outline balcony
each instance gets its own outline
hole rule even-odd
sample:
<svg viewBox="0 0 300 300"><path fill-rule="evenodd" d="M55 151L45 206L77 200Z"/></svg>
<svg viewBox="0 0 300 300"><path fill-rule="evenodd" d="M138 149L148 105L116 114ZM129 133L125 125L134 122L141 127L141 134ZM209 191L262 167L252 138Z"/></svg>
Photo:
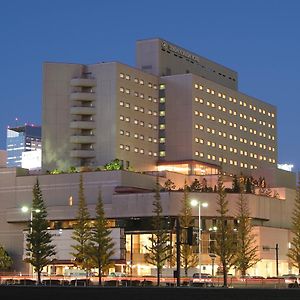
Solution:
<svg viewBox="0 0 300 300"><path fill-rule="evenodd" d="M93 78L74 78L70 80L70 85L74 87L92 87L96 86L96 80Z"/></svg>
<svg viewBox="0 0 300 300"><path fill-rule="evenodd" d="M76 101L95 101L96 98L95 93L91 92L73 92L72 94L71 92L70 98L71 100Z"/></svg>
<svg viewBox="0 0 300 300"><path fill-rule="evenodd" d="M96 140L95 136L91 135L84 136L82 135L75 135L70 137L70 142L76 144L91 144L95 143Z"/></svg>
<svg viewBox="0 0 300 300"><path fill-rule="evenodd" d="M93 150L71 150L71 157L78 158L88 158L95 157L95 151Z"/></svg>
<svg viewBox="0 0 300 300"><path fill-rule="evenodd" d="M79 106L74 106L72 107L71 108L70 113L73 115L94 115L95 113L95 107L91 107L89 106L85 107Z"/></svg>
<svg viewBox="0 0 300 300"><path fill-rule="evenodd" d="M70 128L75 129L93 129L97 126L96 125L94 121L74 121L70 122Z"/></svg>

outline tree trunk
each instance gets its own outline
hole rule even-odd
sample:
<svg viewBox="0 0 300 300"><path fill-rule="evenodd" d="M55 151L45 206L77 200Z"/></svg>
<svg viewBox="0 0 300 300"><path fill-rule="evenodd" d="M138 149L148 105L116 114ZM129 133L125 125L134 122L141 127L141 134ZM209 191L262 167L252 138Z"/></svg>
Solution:
<svg viewBox="0 0 300 300"><path fill-rule="evenodd" d="M157 286L160 286L160 268L157 268Z"/></svg>
<svg viewBox="0 0 300 300"><path fill-rule="evenodd" d="M102 284L102 270L100 262L98 265L98 285L101 286Z"/></svg>
<svg viewBox="0 0 300 300"><path fill-rule="evenodd" d="M223 264L223 286L226 287L227 287L228 283L227 282L227 268L226 264Z"/></svg>
<svg viewBox="0 0 300 300"><path fill-rule="evenodd" d="M37 270L38 279L37 280L37 284L40 285L41 283L41 270Z"/></svg>

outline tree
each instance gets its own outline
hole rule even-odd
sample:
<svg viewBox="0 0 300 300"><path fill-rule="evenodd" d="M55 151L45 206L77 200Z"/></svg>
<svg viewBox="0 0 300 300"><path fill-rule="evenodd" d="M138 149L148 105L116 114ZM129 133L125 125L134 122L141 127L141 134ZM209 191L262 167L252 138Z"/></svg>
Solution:
<svg viewBox="0 0 300 300"><path fill-rule="evenodd" d="M92 261L94 266L98 268L98 284L101 285L102 281L103 272L111 265L110 259L114 252L114 244L110 235L111 232L108 227L108 222L105 217L102 199L100 191L99 194L96 209L96 215L94 223L94 227L92 229L91 244L89 252Z"/></svg>
<svg viewBox="0 0 300 300"><path fill-rule="evenodd" d="M248 177L247 176L245 188L246 191L244 192L248 193L252 193L252 186L251 179Z"/></svg>
<svg viewBox="0 0 300 300"><path fill-rule="evenodd" d="M232 192L235 193L239 193L240 191L240 184L238 179L236 175L233 176L232 185Z"/></svg>
<svg viewBox="0 0 300 300"><path fill-rule="evenodd" d="M91 243L91 229L89 219L90 221L90 215L87 206L84 193L83 178L82 174L80 174L79 191L79 197L78 210L76 219L76 223L74 226L74 230L72 235L72 239L77 243L71 247L75 250L72 254L75 259L75 264L83 269L88 273L91 267L91 260L89 254L90 247Z"/></svg>
<svg viewBox="0 0 300 300"><path fill-rule="evenodd" d="M0 245L0 270L5 270L10 269L13 263L12 259L4 248L4 247Z"/></svg>
<svg viewBox="0 0 300 300"><path fill-rule="evenodd" d="M30 263L34 268L37 273L38 277L38 284L41 284L41 273L44 267L50 263L51 259L56 253L55 247L52 243L52 236L48 230L47 212L45 207L43 198L38 179L37 179L36 183L33 188L33 198L31 212L32 216L31 221L29 225L29 232L26 239L27 245L26 249L27 251L27 256L26 261Z"/></svg>
<svg viewBox="0 0 300 300"><path fill-rule="evenodd" d="M196 177L190 187L191 191L193 192L197 192L201 191L201 185L198 179Z"/></svg>
<svg viewBox="0 0 300 300"><path fill-rule="evenodd" d="M298 173L298 182L297 186L296 193L294 208L292 219L292 226L291 230L293 234L293 237L291 243L291 247L288 252L287 256L288 256L293 266L297 268L298 269L298 273L300 273L300 173Z"/></svg>
<svg viewBox="0 0 300 300"><path fill-rule="evenodd" d="M188 271L191 267L195 267L197 265L198 259L197 261L197 256L194 252L194 246L187 243L187 230L188 228L193 226L194 224L194 219L192 216L192 210L190 202L188 188L187 184L185 179L182 202L182 206L180 214L180 226L183 230L182 231L182 239L184 242L181 246L181 263L184 269L185 274L186 278L188 275Z"/></svg>
<svg viewBox="0 0 300 300"><path fill-rule="evenodd" d="M217 202L218 207L217 212L219 213L219 217L217 221L217 231L215 237L216 237L215 252L220 258L221 263L223 272L223 285L227 287L227 275L228 271L233 264L234 260L235 247L234 240L234 232L229 222L228 211L229 211L228 206L228 201L226 198L226 194L224 185L223 180L222 172L221 170L218 177L217 190L218 197Z"/></svg>
<svg viewBox="0 0 300 300"><path fill-rule="evenodd" d="M246 275L246 271L251 267L256 264L259 260L257 256L258 246L253 244L254 239L255 241L255 236L252 232L252 227L250 218L250 214L247 200L244 194L244 188L242 184L239 198L237 202L237 219L238 223L236 245L235 265L242 275Z"/></svg>
<svg viewBox="0 0 300 300"><path fill-rule="evenodd" d="M159 185L157 176L156 186L153 204L153 211L154 215L152 218L153 234L149 239L151 243L151 246L145 246L148 252L145 256L145 260L150 264L156 266L157 272L157 285L160 286L160 277L162 269L165 263L171 256L171 245L168 232L165 228L164 220L162 216L162 208L160 198Z"/></svg>
<svg viewBox="0 0 300 300"><path fill-rule="evenodd" d="M170 192L170 191L175 189L176 187L176 186L172 180L168 179L164 184L165 190Z"/></svg>
<svg viewBox="0 0 300 300"><path fill-rule="evenodd" d="M115 159L110 162L104 165L104 169L107 170L122 170L123 168L122 162L118 159Z"/></svg>

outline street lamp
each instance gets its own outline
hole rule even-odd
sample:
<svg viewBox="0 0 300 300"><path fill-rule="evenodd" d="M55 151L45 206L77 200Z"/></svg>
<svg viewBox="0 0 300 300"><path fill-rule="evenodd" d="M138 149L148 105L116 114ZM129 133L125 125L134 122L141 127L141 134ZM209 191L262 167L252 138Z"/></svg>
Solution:
<svg viewBox="0 0 300 300"><path fill-rule="evenodd" d="M202 202L199 200L194 199L192 200L191 201L191 206L195 207L198 206L198 253L199 271L199 282L201 279L201 206L205 208L206 207L208 207L208 203L206 202Z"/></svg>
<svg viewBox="0 0 300 300"><path fill-rule="evenodd" d="M27 206L23 206L22 205L21 210L23 213L28 213L26 212L30 211L30 233L32 233L32 226L33 216L33 212L39 213L40 211L40 209L34 209Z"/></svg>

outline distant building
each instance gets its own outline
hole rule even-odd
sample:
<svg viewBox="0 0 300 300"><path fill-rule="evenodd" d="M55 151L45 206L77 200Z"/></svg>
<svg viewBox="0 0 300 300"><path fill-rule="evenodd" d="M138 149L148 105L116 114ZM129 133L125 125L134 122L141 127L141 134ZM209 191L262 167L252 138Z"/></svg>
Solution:
<svg viewBox="0 0 300 300"><path fill-rule="evenodd" d="M22 153L37 150L42 148L41 139L41 126L23 125L25 126L21 126L7 129L7 167L22 167Z"/></svg>

